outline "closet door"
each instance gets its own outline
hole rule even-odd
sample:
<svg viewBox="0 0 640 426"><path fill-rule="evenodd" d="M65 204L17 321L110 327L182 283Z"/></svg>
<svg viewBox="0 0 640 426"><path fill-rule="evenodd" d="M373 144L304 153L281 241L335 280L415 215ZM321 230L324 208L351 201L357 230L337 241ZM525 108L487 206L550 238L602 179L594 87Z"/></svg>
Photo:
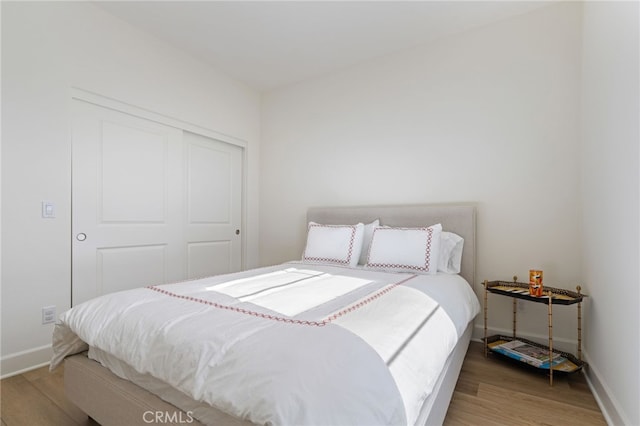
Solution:
<svg viewBox="0 0 640 426"><path fill-rule="evenodd" d="M242 161L243 151L240 147L188 132L184 132L184 140L186 149L187 213L185 228L185 237L187 257L187 278L195 278L241 270L241 241Z"/></svg>
<svg viewBox="0 0 640 426"><path fill-rule="evenodd" d="M211 146L226 145L233 151L233 146L185 132L180 129L123 112L74 99L72 105L72 303L77 304L103 294L148 285L179 281L189 276L232 271L240 268L241 259L240 236L233 233L240 227L241 173L230 169L241 168L242 148L235 148L240 151L239 162L229 164L210 154ZM223 221L233 232L222 233Z"/></svg>

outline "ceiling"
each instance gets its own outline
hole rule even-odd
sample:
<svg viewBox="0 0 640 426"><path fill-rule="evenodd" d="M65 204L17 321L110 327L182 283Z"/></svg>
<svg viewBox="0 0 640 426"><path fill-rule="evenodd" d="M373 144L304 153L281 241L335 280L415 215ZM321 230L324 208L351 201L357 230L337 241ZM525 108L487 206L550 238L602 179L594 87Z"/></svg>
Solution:
<svg viewBox="0 0 640 426"><path fill-rule="evenodd" d="M108 1L96 3L99 7L138 28L212 65L217 69L259 91L267 91L429 42L447 36L530 11L549 3L541 1L450 1Z"/></svg>

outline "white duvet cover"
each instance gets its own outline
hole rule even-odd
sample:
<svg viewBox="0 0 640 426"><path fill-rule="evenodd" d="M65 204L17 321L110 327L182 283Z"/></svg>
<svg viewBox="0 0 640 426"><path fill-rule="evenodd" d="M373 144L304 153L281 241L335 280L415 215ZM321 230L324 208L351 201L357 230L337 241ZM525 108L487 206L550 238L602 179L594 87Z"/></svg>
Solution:
<svg viewBox="0 0 640 426"><path fill-rule="evenodd" d="M385 424L414 424L424 400L429 396L449 354L469 323L479 313L479 303L469 284L458 275L415 275L291 262L283 265L173 284L153 286L106 295L78 305L62 315L54 330L52 370L67 356L91 347L119 359L141 374L147 374L169 384L195 400L207 403L226 413L259 424L287 425L334 424L364 425Z"/></svg>

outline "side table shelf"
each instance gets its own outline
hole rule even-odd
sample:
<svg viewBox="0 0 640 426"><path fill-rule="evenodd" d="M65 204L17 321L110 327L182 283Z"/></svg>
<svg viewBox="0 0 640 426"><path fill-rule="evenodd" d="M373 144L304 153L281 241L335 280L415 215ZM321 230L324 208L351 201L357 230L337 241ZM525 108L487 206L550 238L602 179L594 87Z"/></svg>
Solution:
<svg viewBox="0 0 640 426"><path fill-rule="evenodd" d="M529 284L517 282L515 275L513 282L503 281L484 281L484 353L486 357L490 351L504 357L508 357L531 367L549 372L549 384L553 385L553 373L572 373L580 370L588 364L582 360L581 303L586 295L580 293L581 287L577 286L577 292L545 286L543 296L534 296L529 294ZM547 346L518 337L516 333L517 323L517 299L525 300L536 303L545 303L548 307L548 325L549 333ZM553 305L570 305L577 304L578 317L577 322L578 340L577 357L571 354L553 349L553 324L552 319ZM513 301L513 333L511 337L498 335L487 337L488 308L488 293L511 297ZM537 366L511 353L507 356L504 350L497 346L515 340L517 340L548 352L548 359L553 359L554 356L561 355L565 360L549 368L549 364Z"/></svg>

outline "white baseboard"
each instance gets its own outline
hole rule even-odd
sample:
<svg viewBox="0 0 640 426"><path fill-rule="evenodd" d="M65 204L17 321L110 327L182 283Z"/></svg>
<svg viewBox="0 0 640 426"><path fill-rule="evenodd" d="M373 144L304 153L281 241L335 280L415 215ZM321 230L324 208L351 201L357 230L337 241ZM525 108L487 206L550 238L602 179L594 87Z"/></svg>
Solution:
<svg viewBox="0 0 640 426"><path fill-rule="evenodd" d="M0 379L2 379L29 371L33 369L48 365L51 359L53 354L51 345L46 345L44 346L8 355L0 359Z"/></svg>
<svg viewBox="0 0 640 426"><path fill-rule="evenodd" d="M584 369L585 375L588 385L592 392L603 414L608 425L630 425L632 424L624 413L624 411L620 409L620 405L617 401L600 372L591 362L587 352L583 352L585 360L589 365Z"/></svg>

